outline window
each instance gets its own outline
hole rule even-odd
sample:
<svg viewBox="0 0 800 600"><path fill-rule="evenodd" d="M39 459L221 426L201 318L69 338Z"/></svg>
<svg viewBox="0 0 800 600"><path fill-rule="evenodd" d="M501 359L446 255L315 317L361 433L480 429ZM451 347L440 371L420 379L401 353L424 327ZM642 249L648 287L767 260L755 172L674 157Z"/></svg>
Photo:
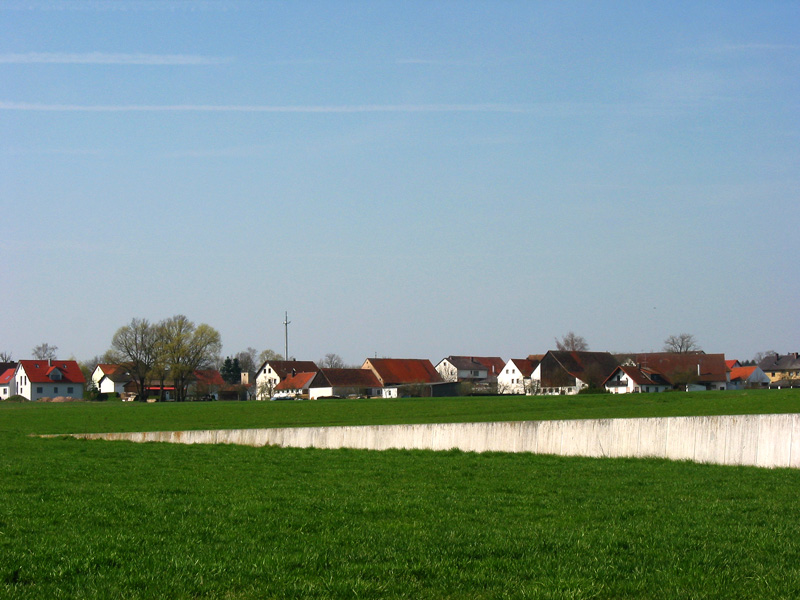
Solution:
<svg viewBox="0 0 800 600"><path fill-rule="evenodd" d="M38 386L36 390L37 392L38 393L43 393L43 389L40 385L39 388Z"/></svg>
<svg viewBox="0 0 800 600"><path fill-rule="evenodd" d="M74 393L74 388L72 387L68 387L67 389L67 393L71 394Z"/></svg>
<svg viewBox="0 0 800 600"><path fill-rule="evenodd" d="M57 394L59 390L58 386L54 386L53 391L54 394Z"/></svg>

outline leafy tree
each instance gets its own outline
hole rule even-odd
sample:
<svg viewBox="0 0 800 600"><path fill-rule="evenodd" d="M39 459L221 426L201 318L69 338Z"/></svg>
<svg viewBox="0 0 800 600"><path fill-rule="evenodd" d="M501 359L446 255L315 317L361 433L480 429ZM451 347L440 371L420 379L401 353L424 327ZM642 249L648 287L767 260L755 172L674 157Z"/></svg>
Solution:
<svg viewBox="0 0 800 600"><path fill-rule="evenodd" d="M562 351L588 351L589 349L588 345L584 337L577 335L572 331L569 332L560 339L555 339L557 350Z"/></svg>
<svg viewBox="0 0 800 600"><path fill-rule="evenodd" d="M136 386L139 400L147 400L147 384L158 357L158 328L146 319L133 318L130 323L117 330L112 339L111 352L117 360L113 362L124 362L128 367L132 378ZM106 353L108 358L110 353Z"/></svg>
<svg viewBox="0 0 800 600"><path fill-rule="evenodd" d="M221 341L219 332L207 324L196 325L184 315L177 315L162 322L158 325L158 353L164 366L169 369L169 375L173 382L175 389L177 401L184 401L195 370L212 366L218 356L221 349Z"/></svg>
<svg viewBox="0 0 800 600"><path fill-rule="evenodd" d="M57 359L58 346L52 346L47 343L43 343L33 348L32 353L33 358L37 360L48 360Z"/></svg>
<svg viewBox="0 0 800 600"><path fill-rule="evenodd" d="M664 342L663 351L677 353L688 353L702 350L695 338L694 335L686 333L682 333L677 335L670 335Z"/></svg>

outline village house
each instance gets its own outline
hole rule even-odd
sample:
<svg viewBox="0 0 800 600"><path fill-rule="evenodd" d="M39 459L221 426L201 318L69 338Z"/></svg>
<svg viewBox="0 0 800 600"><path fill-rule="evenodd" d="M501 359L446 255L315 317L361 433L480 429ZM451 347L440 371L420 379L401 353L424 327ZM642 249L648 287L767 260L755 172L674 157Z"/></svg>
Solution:
<svg viewBox="0 0 800 600"><path fill-rule="evenodd" d="M501 357L455 356L449 356L440 361L435 368L445 382L456 382L465 384L462 388L462 393L466 391L473 393L496 393L498 376L503 370L505 363Z"/></svg>
<svg viewBox="0 0 800 600"><path fill-rule="evenodd" d="M608 378L618 365L618 361L609 352L569 351L548 351L534 370L531 376L531 385L533 393L550 395L559 394L576 394L583 389L590 387L601 389L603 384Z"/></svg>
<svg viewBox="0 0 800 600"><path fill-rule="evenodd" d="M755 365L749 366L737 366L730 369L729 377L728 389L740 390L742 389L767 387L770 383L770 378L761 368Z"/></svg>
<svg viewBox="0 0 800 600"><path fill-rule="evenodd" d="M268 360L263 363L257 372L256 379L257 398L260 400L267 400L271 398L277 387L283 380L290 376L294 376L300 373L307 373L312 372L316 373L319 369L315 363L311 361L281 360Z"/></svg>
<svg viewBox="0 0 800 600"><path fill-rule="evenodd" d="M0 400L4 400L16 394L14 376L16 369L16 363L0 363Z"/></svg>
<svg viewBox="0 0 800 600"><path fill-rule="evenodd" d="M784 355L773 354L764 358L758 365L770 379L769 386L774 388L789 387L800 387L800 353L795 352Z"/></svg>
<svg viewBox="0 0 800 600"><path fill-rule="evenodd" d="M537 358L532 355L525 359L510 359L503 367L497 378L497 390L498 394L511 394L520 395L532 393L531 386L531 376L534 370L540 363L541 357Z"/></svg>
<svg viewBox="0 0 800 600"><path fill-rule="evenodd" d="M374 358L365 360L361 368L372 370L382 387L382 397L389 398L395 398L403 395L426 396L451 396L457 393L457 384L453 382L444 382L439 374L428 359L408 359Z"/></svg>
<svg viewBox="0 0 800 600"><path fill-rule="evenodd" d="M726 364L724 354L707 354L701 351L680 353L663 352L653 353L639 353L634 356L635 362L645 368L651 369L659 373L666 379L672 383L673 387L687 391L724 390L728 388L728 368Z"/></svg>
<svg viewBox="0 0 800 600"><path fill-rule="evenodd" d="M107 394L111 394L115 393L121 396L125 393L126 385L133 381L127 365L121 364L98 364L90 377L95 387L100 393Z"/></svg>
<svg viewBox="0 0 800 600"><path fill-rule="evenodd" d="M381 397L383 387L373 371L369 369L347 368L322 368L315 375L309 387L309 395L311 399L354 396L359 397Z"/></svg>
<svg viewBox="0 0 800 600"><path fill-rule="evenodd" d="M616 394L629 393L649 393L664 392L672 387L671 383L661 374L654 370L638 365L625 365L618 366L604 382L603 386L606 391Z"/></svg>
<svg viewBox="0 0 800 600"><path fill-rule="evenodd" d="M83 397L85 378L76 361L72 360L23 360L19 361L14 374L15 386L15 393L29 400L34 401L44 398L69 397L79 399Z"/></svg>
<svg viewBox="0 0 800 600"><path fill-rule="evenodd" d="M306 398L310 397L310 385L312 381L317 374L316 372L301 372L290 374L275 386L274 393L270 399L289 399L301 397Z"/></svg>

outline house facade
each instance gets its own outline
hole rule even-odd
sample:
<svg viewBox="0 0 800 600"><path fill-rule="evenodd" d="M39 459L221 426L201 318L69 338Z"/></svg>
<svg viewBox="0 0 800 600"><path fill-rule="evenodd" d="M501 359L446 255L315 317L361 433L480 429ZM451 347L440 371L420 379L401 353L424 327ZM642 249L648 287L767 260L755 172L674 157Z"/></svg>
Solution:
<svg viewBox="0 0 800 600"><path fill-rule="evenodd" d="M99 393L110 394L115 393L121 395L125 392L125 386L133 380L128 370L127 366L120 364L98 364L91 376L91 379Z"/></svg>
<svg viewBox="0 0 800 600"><path fill-rule="evenodd" d="M16 394L15 381L14 377L16 369L16 365L7 367L5 362L0 365L0 400L5 400Z"/></svg>
<svg viewBox="0 0 800 600"><path fill-rule="evenodd" d="M16 393L31 401L35 401L44 398L66 397L83 398L85 379L76 361L72 360L53 360L21 360L17 365L14 376Z"/></svg>
<svg viewBox="0 0 800 600"><path fill-rule="evenodd" d="M613 355L607 352L571 351L548 351L534 371L531 377L531 384L537 393L548 395L573 395L588 387L602 388L603 384L618 366L618 362Z"/></svg>
<svg viewBox="0 0 800 600"><path fill-rule="evenodd" d="M466 384L466 390L473 393L496 393L498 377L505 365L505 361L499 357L453 356L448 356L437 364L435 368L444 382L456 382Z"/></svg>
<svg viewBox="0 0 800 600"><path fill-rule="evenodd" d="M444 382L439 374L428 359L407 359L375 358L365 360L361 368L372 371L380 383L382 390L382 397L389 398L394 398L404 395L443 396L455 395L457 385L452 382Z"/></svg>
<svg viewBox="0 0 800 600"><path fill-rule="evenodd" d="M707 354L701 351L695 352L677 353L665 352L636 354L634 358L635 362L643 367L651 369L663 375L675 388L687 391L724 390L728 389L728 379L729 373L724 354Z"/></svg>
<svg viewBox="0 0 800 600"><path fill-rule="evenodd" d="M606 380L603 385L604 389L609 392L615 394L632 393L652 393L663 392L672 388L671 383L664 378L661 374L651 369L645 368L640 365L619 365Z"/></svg>
<svg viewBox="0 0 800 600"><path fill-rule="evenodd" d="M287 361L279 360L269 360L262 364L257 373L256 380L256 397L260 400L267 400L271 398L277 387L283 380L298 373L305 373L312 372L316 373L319 369L313 361L301 361L291 360Z"/></svg>
<svg viewBox="0 0 800 600"><path fill-rule="evenodd" d="M743 389L768 387L771 382L770 377L759 367L754 365L752 366L738 366L731 369L729 375L728 389L740 390Z"/></svg>
<svg viewBox="0 0 800 600"><path fill-rule="evenodd" d="M361 397L381 397L383 387L373 371L368 369L336 368L322 368L315 375L309 387L309 395L311 399L354 396Z"/></svg>
<svg viewBox="0 0 800 600"><path fill-rule="evenodd" d="M539 365L540 359L528 358L526 359L510 359L503 367L497 377L497 390L498 394L510 394L517 395L530 394L534 393L531 387L531 377L534 370Z"/></svg>
<svg viewBox="0 0 800 600"><path fill-rule="evenodd" d="M770 379L770 387L800 387L800 353L795 352L784 355L775 354L765 357L758 365Z"/></svg>

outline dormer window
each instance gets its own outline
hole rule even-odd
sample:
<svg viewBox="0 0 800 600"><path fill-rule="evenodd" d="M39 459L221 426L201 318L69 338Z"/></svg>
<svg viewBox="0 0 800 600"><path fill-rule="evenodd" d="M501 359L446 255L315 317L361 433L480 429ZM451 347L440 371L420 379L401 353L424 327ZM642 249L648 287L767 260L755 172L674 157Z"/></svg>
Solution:
<svg viewBox="0 0 800 600"><path fill-rule="evenodd" d="M60 370L56 368L51 372L49 376L52 381L60 381L62 378L62 374Z"/></svg>

